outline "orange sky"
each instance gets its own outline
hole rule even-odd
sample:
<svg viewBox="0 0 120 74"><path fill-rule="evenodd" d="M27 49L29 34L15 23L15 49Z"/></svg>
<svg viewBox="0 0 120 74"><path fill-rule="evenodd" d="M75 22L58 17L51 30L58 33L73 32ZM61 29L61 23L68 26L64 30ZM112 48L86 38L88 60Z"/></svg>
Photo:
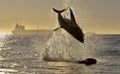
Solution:
<svg viewBox="0 0 120 74"><path fill-rule="evenodd" d="M103 34L101 33L112 34L120 34L120 21L119 23L120 17L120 8L119 10L120 4L120 0L0 0L0 33L11 33L12 29L13 30L17 20L22 22L26 27L28 29L36 29L38 23L41 29L42 28L49 28L53 29L56 27L57 17L56 12L55 14L52 10L53 7L60 9L64 8L65 6L69 6L73 8L74 10L75 16L77 21L79 25L83 30L85 32L93 32Z"/></svg>

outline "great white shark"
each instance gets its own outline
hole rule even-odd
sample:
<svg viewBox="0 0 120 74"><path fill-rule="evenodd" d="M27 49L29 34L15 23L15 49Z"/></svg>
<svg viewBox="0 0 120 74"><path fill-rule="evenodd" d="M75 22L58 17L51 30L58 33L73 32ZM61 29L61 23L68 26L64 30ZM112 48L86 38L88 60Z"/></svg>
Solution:
<svg viewBox="0 0 120 74"><path fill-rule="evenodd" d="M65 30L75 38L81 42L84 43L84 35L82 30L78 25L76 22L73 12L71 8L69 8L70 10L70 15L71 19L68 19L62 16L61 13L65 11L67 9L58 10L54 8L53 9L57 14L58 12L58 20L60 25L61 26L57 28L53 31L55 31L61 28L65 29Z"/></svg>

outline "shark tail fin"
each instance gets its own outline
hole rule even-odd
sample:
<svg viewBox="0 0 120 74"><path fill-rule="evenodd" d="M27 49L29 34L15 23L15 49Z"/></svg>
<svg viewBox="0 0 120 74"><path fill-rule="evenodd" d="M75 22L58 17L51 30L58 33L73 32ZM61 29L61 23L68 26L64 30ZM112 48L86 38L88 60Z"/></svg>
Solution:
<svg viewBox="0 0 120 74"><path fill-rule="evenodd" d="M58 9L53 8L54 11L59 14L65 11L67 9L60 10L56 10Z"/></svg>

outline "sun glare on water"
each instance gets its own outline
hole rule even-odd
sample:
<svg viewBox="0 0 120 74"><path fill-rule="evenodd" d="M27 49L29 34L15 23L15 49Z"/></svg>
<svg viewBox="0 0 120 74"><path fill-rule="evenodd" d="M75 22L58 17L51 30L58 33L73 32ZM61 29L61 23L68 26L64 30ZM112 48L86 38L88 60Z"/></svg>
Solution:
<svg viewBox="0 0 120 74"><path fill-rule="evenodd" d="M0 38L3 37L1 38L6 37L7 34L5 33L0 33Z"/></svg>
<svg viewBox="0 0 120 74"><path fill-rule="evenodd" d="M0 35L6 35L6 33L0 33Z"/></svg>

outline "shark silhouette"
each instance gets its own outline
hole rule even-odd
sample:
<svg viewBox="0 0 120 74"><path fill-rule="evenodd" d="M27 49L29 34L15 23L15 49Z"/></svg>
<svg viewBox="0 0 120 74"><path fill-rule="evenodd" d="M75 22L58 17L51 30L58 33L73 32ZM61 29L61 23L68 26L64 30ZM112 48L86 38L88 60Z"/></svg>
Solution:
<svg viewBox="0 0 120 74"><path fill-rule="evenodd" d="M76 22L73 12L71 8L69 8L70 10L70 15L71 19L68 19L62 16L61 13L65 11L67 9L59 10L58 10L54 8L53 9L57 14L58 12L58 20L60 25L61 26L57 28L53 31L55 31L61 28L65 29L65 30L75 38L81 42L84 43L84 36L83 32Z"/></svg>

